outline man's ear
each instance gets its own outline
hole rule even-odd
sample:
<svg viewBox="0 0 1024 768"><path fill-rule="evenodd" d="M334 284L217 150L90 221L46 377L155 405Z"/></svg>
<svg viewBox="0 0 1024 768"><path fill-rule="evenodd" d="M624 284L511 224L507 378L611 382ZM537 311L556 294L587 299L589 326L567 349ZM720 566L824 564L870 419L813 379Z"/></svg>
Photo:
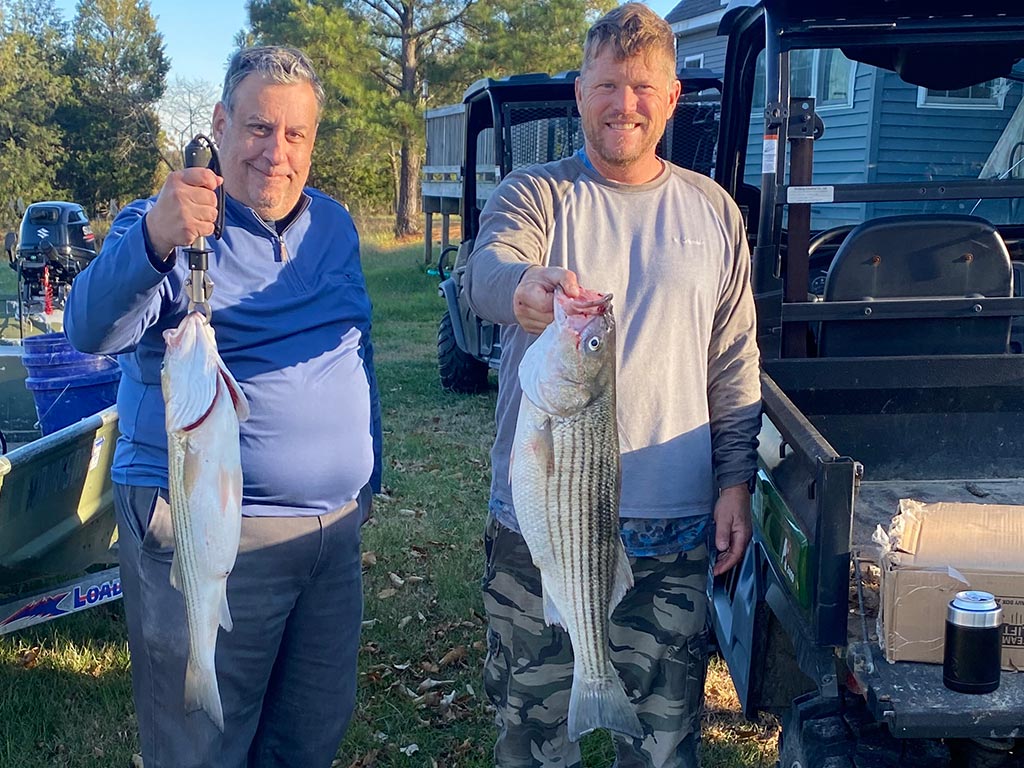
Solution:
<svg viewBox="0 0 1024 768"><path fill-rule="evenodd" d="M211 126L214 141L219 145L222 139L228 117L227 111L222 101L215 104Z"/></svg>
<svg viewBox="0 0 1024 768"><path fill-rule="evenodd" d="M681 94L681 88L682 88L680 80L677 78L673 80L669 90L669 102L667 116L669 119L674 112Z"/></svg>

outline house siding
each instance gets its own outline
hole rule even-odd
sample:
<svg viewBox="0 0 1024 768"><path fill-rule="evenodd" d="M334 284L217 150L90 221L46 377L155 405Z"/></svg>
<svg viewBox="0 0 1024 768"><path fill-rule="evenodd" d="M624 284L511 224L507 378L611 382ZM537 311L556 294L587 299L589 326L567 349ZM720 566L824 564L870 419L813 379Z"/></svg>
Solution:
<svg viewBox="0 0 1024 768"><path fill-rule="evenodd" d="M710 13L721 11L727 3L722 0L685 0L679 3L666 15L665 19L671 24L684 21Z"/></svg>
<svg viewBox="0 0 1024 768"><path fill-rule="evenodd" d="M720 77L724 71L727 38L717 36L717 27L711 27L677 38L676 53L677 67L681 67L687 56L704 55L704 67L713 71Z"/></svg>
<svg viewBox="0 0 1024 768"><path fill-rule="evenodd" d="M903 84L895 74L881 71L878 78L882 81L881 116L878 127L877 169L874 180L880 183L888 182L941 180L963 175L963 167L975 167L979 173L1021 99L1021 88L1017 85L1011 86L1005 97L1003 109L954 109L917 106L918 90ZM941 211L955 213L970 213L975 204L971 201L952 201L945 203L931 203L926 207L918 203L878 203L871 207L872 216L877 216L913 212ZM947 157L952 162L947 166L941 161Z"/></svg>
<svg viewBox="0 0 1024 768"><path fill-rule="evenodd" d="M815 142L813 183L819 185L865 183L868 173L868 140L871 111L874 101L875 76L873 68L857 65L854 83L853 106L828 107L820 108L818 113L825 125L824 136ZM864 204L812 205L812 228L819 229L863 221L864 216ZM763 113L758 109L751 116L744 181L760 188L763 126Z"/></svg>

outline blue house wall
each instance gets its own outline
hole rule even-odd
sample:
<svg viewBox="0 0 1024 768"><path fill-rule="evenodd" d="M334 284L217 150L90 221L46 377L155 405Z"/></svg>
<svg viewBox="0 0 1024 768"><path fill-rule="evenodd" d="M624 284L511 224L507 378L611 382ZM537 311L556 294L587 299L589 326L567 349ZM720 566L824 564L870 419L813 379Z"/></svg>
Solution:
<svg viewBox="0 0 1024 768"><path fill-rule="evenodd" d="M814 143L814 170L813 183L818 185L864 183L868 177L870 151L876 88L874 68L854 64L853 105L827 106L816 109L825 126L824 136ZM762 139L764 131L763 97L752 110L744 179L746 183L761 187ZM839 204L812 206L812 227L820 229L851 223L858 223L864 220L864 204Z"/></svg>
<svg viewBox="0 0 1024 768"><path fill-rule="evenodd" d="M909 180L930 181L964 177L964 167L976 169L971 176L979 175L993 147L1005 129L1021 99L1020 84L1012 84L1005 95L1002 109L986 108L947 108L918 105L918 89L902 83L894 73L880 71L880 115L876 153L877 161L869 181L882 183ZM954 213L972 213L974 201L951 201L946 203L934 203L926 210L919 204L891 203L873 204L870 214L876 216L910 212L943 211ZM997 201L987 201L986 206L998 205Z"/></svg>
<svg viewBox="0 0 1024 768"><path fill-rule="evenodd" d="M824 107L817 110L825 125L825 135L815 143L814 184L822 185L964 178L964 167L976 167L978 175L1021 99L1021 86L1013 84L1004 98L1003 108L948 108L918 105L919 88L903 83L895 73L856 64L853 107ZM932 211L970 213L974 205L972 201L953 201L924 207L920 203L900 202L812 206L812 228L822 229L885 215ZM763 125L762 107L759 103L752 112L744 181L760 187ZM941 157L949 157L949 163L942 163ZM987 201L986 206L998 205Z"/></svg>
<svg viewBox="0 0 1024 768"><path fill-rule="evenodd" d="M727 39L717 35L717 28L711 27L677 38L676 51L677 67L682 67L687 57L692 56L703 55L704 59L702 67L713 71L721 76L724 71Z"/></svg>

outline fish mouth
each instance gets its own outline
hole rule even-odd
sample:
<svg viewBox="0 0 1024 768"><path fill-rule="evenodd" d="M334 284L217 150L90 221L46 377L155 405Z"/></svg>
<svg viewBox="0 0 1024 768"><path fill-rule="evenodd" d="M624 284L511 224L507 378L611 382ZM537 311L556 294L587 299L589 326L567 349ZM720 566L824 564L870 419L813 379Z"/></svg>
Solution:
<svg viewBox="0 0 1024 768"><path fill-rule="evenodd" d="M165 330L162 335L168 349L177 350L184 348L187 345L194 345L198 330L196 321L205 321L205 318L199 313L194 311L189 313L186 318L190 322L184 322L175 327Z"/></svg>
<svg viewBox="0 0 1024 768"><path fill-rule="evenodd" d="M567 329L575 335L577 348L583 335L591 324L598 321L611 326L614 322L611 310L612 293L603 294L596 291L581 288L579 296L575 298L567 297L559 285L555 292L555 321L561 327Z"/></svg>
<svg viewBox="0 0 1024 768"><path fill-rule="evenodd" d="M612 293L602 294L596 291L581 288L579 296L575 298L568 297L560 285L555 288L555 296L556 302L562 309L567 316L581 315L586 317L604 314L609 310L613 297Z"/></svg>

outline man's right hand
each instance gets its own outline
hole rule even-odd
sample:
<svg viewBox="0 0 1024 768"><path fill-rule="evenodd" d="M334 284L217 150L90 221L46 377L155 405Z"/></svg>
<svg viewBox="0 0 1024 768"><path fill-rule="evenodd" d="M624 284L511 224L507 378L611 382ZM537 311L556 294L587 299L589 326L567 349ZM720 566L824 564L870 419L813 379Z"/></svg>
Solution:
<svg viewBox="0 0 1024 768"><path fill-rule="evenodd" d="M154 206L146 215L144 225L150 240L157 254L163 259L167 259L176 246L190 246L199 236L212 236L218 212L216 190L223 180L208 168L194 167L172 172L168 175Z"/></svg>
<svg viewBox="0 0 1024 768"><path fill-rule="evenodd" d="M553 309L554 291L560 285L567 296L574 298L579 295L579 287L575 273L564 268L531 266L524 273L513 295L513 311L520 326L529 333L540 334L554 319Z"/></svg>

